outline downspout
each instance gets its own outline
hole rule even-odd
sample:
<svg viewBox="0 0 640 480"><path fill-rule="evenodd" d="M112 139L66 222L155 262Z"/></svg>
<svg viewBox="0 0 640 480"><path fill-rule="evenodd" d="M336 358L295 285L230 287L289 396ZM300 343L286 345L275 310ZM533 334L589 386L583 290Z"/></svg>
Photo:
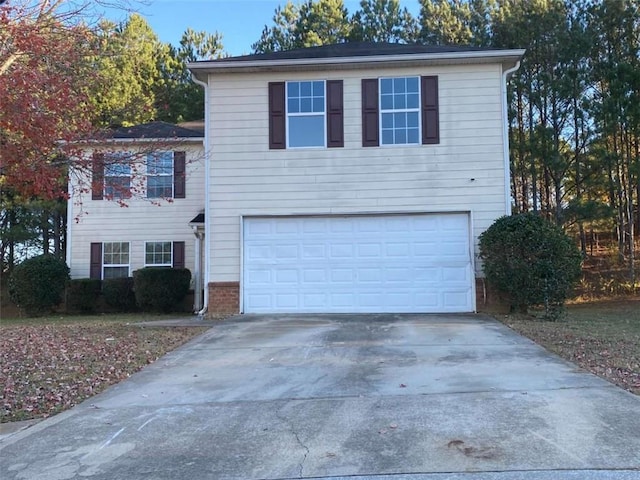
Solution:
<svg viewBox="0 0 640 480"><path fill-rule="evenodd" d="M204 122L204 138L205 170L205 213L204 236L205 263L204 268L204 285L203 306L201 310L196 313L202 318L208 309L208 285L210 270L210 244L211 234L209 225L211 221L209 199L210 201L210 157L209 112L209 88L208 81L204 82L196 78L195 74L192 73L191 77L194 82L204 88L205 115Z"/></svg>
<svg viewBox="0 0 640 480"><path fill-rule="evenodd" d="M68 174L68 195L67 206L66 235L66 253L65 251L66 258L65 258L67 266L71 267L72 243L72 236L73 214L73 208L74 202L73 197L72 172L72 168L70 168Z"/></svg>
<svg viewBox="0 0 640 480"><path fill-rule="evenodd" d="M512 213L510 187L510 183L511 179L510 174L510 159L509 136L508 104L507 95L507 81L509 75L519 69L520 65L520 60L518 60L514 67L511 68L504 71L502 77L502 110L503 120L502 125L503 129L504 161L505 202L505 215L510 216Z"/></svg>

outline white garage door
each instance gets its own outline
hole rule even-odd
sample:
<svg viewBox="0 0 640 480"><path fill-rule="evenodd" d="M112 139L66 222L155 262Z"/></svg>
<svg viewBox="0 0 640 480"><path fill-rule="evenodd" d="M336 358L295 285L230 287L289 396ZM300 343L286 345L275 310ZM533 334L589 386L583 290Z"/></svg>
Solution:
<svg viewBox="0 0 640 480"><path fill-rule="evenodd" d="M473 311L472 284L473 280L469 239L469 217L465 214L425 214L419 215L295 217L244 218L243 234L243 308L246 313L321 312L419 312L424 313Z"/></svg>

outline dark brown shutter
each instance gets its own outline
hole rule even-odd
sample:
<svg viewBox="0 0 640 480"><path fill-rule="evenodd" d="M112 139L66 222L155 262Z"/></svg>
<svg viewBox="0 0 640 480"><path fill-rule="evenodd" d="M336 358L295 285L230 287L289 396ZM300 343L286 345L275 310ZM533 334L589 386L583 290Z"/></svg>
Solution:
<svg viewBox="0 0 640 480"><path fill-rule="evenodd" d="M343 94L343 80L331 80L326 82L327 96L327 147L344 147Z"/></svg>
<svg viewBox="0 0 640 480"><path fill-rule="evenodd" d="M174 198L182 199L186 197L186 153L183 151L175 151L174 154Z"/></svg>
<svg viewBox="0 0 640 480"><path fill-rule="evenodd" d="M378 107L379 103L378 94L378 79L362 79L362 141L363 147L379 146L379 111Z"/></svg>
<svg viewBox="0 0 640 480"><path fill-rule="evenodd" d="M185 242L173 242L173 268L185 268Z"/></svg>
<svg viewBox="0 0 640 480"><path fill-rule="evenodd" d="M422 76L421 81L422 103L421 108L422 112L422 144L439 144L439 113L438 90L438 76Z"/></svg>
<svg viewBox="0 0 640 480"><path fill-rule="evenodd" d="M92 162L92 173L91 190L92 194L91 196L92 200L103 200L104 182L104 153L94 152Z"/></svg>
<svg viewBox="0 0 640 480"><path fill-rule="evenodd" d="M90 248L90 278L95 279L102 279L102 243L91 243Z"/></svg>
<svg viewBox="0 0 640 480"><path fill-rule="evenodd" d="M270 82L268 86L269 94L269 149L286 149L286 140L285 95L285 82Z"/></svg>

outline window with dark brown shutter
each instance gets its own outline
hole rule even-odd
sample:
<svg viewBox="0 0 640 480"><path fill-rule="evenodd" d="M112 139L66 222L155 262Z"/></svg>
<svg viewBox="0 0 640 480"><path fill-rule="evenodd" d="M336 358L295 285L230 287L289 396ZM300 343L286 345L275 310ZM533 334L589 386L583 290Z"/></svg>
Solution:
<svg viewBox="0 0 640 480"><path fill-rule="evenodd" d="M286 149L286 143L285 92L285 82L270 82L268 86L269 96L269 149Z"/></svg>
<svg viewBox="0 0 640 480"><path fill-rule="evenodd" d="M175 151L174 154L173 164L174 176L174 198L182 199L186 197L186 153L183 151Z"/></svg>
<svg viewBox="0 0 640 480"><path fill-rule="evenodd" d="M173 242L173 268L185 268L185 242L181 241L179 242Z"/></svg>
<svg viewBox="0 0 640 480"><path fill-rule="evenodd" d="M91 192L91 196L92 200L103 200L104 180L104 153L94 152L92 160L92 171Z"/></svg>
<svg viewBox="0 0 640 480"><path fill-rule="evenodd" d="M362 143L363 147L379 146L379 110L378 87L378 79L362 79Z"/></svg>
<svg viewBox="0 0 640 480"><path fill-rule="evenodd" d="M90 248L90 270L89 274L90 278L95 279L102 279L102 243L91 243Z"/></svg>
<svg viewBox="0 0 640 480"><path fill-rule="evenodd" d="M327 147L344 147L343 94L343 84L342 80L330 80L326 82L327 106Z"/></svg>
<svg viewBox="0 0 640 480"><path fill-rule="evenodd" d="M422 103L421 107L422 121L422 144L439 144L439 112L438 89L438 76L423 76L421 79L421 93Z"/></svg>

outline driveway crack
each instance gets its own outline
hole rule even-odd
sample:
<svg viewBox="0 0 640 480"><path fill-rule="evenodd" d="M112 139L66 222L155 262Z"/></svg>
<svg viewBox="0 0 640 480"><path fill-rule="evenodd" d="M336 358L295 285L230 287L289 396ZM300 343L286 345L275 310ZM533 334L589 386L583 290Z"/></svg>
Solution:
<svg viewBox="0 0 640 480"><path fill-rule="evenodd" d="M304 451L303 457L301 461L298 465L298 470L299 478L303 478L304 465L310 452L308 446L303 443L292 421L281 412L285 408L286 404L276 410L276 416L280 421L285 423L288 425L290 433L293 435L296 441Z"/></svg>

